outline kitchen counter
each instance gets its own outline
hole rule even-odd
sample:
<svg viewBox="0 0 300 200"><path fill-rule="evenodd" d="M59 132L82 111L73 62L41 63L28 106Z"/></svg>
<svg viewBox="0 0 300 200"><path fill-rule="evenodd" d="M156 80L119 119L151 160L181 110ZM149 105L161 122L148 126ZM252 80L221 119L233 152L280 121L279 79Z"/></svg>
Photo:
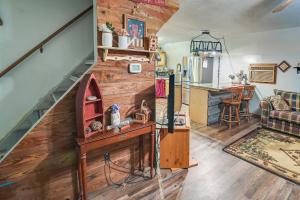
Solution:
<svg viewBox="0 0 300 200"><path fill-rule="evenodd" d="M239 87L244 85L240 84L233 84L229 82L225 83L220 83L219 85L215 83L190 83L190 87L198 88L201 89L209 91L217 91L215 92L223 91L229 88L234 87Z"/></svg>
<svg viewBox="0 0 300 200"><path fill-rule="evenodd" d="M226 91L228 89L234 87L242 87L245 85L238 84L224 83L220 83L219 86L216 84L208 84L190 83L190 117L192 121L205 125L213 124L218 122L219 120L221 109L221 104L223 99L231 97L231 94Z"/></svg>

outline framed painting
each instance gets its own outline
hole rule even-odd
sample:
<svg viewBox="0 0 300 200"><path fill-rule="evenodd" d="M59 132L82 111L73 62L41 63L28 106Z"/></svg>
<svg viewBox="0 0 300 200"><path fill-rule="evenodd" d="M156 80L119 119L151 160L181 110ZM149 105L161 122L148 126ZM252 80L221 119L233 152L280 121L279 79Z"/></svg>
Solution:
<svg viewBox="0 0 300 200"><path fill-rule="evenodd" d="M285 60L281 62L278 66L279 69L283 72L287 71L291 66L290 65L287 61L286 62Z"/></svg>
<svg viewBox="0 0 300 200"><path fill-rule="evenodd" d="M159 52L160 60L160 62L159 60L157 64L159 67L163 67L167 66L167 56L166 52L163 51Z"/></svg>
<svg viewBox="0 0 300 200"><path fill-rule="evenodd" d="M146 32L146 23L144 19L129 15L125 14L124 17L124 29L126 29L128 33L130 41L130 43L129 47L134 48L140 49L144 49L145 47L145 38L147 33Z"/></svg>

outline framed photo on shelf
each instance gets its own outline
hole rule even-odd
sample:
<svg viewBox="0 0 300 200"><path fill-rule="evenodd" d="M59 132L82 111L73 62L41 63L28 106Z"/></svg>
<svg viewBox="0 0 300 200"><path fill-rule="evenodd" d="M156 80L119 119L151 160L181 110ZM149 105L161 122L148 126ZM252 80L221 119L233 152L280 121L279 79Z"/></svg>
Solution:
<svg viewBox="0 0 300 200"><path fill-rule="evenodd" d="M145 39L147 34L146 31L146 23L144 19L129 15L125 14L124 15L124 29L126 29L128 33L129 37L130 43L129 47L131 48L144 49L145 47Z"/></svg>

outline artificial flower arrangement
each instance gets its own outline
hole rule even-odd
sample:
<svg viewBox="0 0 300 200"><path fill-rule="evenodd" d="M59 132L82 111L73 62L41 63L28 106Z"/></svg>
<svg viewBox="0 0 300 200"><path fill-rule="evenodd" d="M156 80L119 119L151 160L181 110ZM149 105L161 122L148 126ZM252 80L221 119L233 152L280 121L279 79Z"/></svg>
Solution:
<svg viewBox="0 0 300 200"><path fill-rule="evenodd" d="M112 47L113 39L113 37L112 33L113 33L115 29L112 24L113 23L107 22L104 24L103 24L99 27L99 31L103 32L102 33L102 46L111 47Z"/></svg>

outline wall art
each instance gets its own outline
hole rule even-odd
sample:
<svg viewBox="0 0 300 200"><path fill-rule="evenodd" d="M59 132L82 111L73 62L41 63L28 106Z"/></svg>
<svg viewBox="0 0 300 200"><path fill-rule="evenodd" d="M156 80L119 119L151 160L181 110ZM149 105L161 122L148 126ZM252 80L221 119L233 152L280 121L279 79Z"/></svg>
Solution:
<svg viewBox="0 0 300 200"><path fill-rule="evenodd" d="M129 15L125 14L124 17L124 29L126 29L128 33L129 40L131 41L130 44L129 48L133 48L144 49L144 46L146 34L146 23L144 19Z"/></svg>
<svg viewBox="0 0 300 200"><path fill-rule="evenodd" d="M286 62L285 60L281 62L278 66L279 69L283 72L287 71L291 66L290 65L287 61Z"/></svg>

